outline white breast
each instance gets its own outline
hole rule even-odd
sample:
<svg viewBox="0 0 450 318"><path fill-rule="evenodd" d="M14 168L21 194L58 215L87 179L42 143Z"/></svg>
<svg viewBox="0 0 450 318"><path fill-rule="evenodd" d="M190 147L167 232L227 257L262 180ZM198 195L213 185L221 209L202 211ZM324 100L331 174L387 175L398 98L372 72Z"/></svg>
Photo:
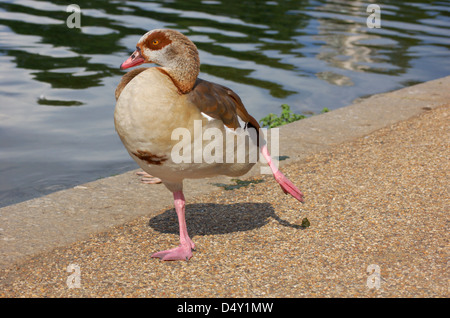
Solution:
<svg viewBox="0 0 450 318"><path fill-rule="evenodd" d="M248 163L248 154L244 155L244 162L237 162L238 158L235 153L238 146L237 140L234 138L234 145L227 146L236 135L234 131L228 131L222 122L200 112L197 107L189 102L185 95L180 95L170 79L155 68L151 68L134 77L123 90L117 102L114 116L116 129L128 152L145 171L165 181L176 183L185 178L203 178L222 174L236 176L241 175L249 170L255 162ZM223 161L219 162L208 162L208 157L194 163L195 150L207 155L211 149L211 141L217 143L214 139L202 140L209 134L219 132L222 134ZM179 158L173 158L173 148L181 145L181 138L174 138L172 134L175 130L180 128L191 136L183 141L192 151L191 162L179 162ZM228 158L234 158L234 162L227 162ZM201 122L201 133L197 130ZM255 145L257 141L253 140L251 144ZM196 136L197 141L193 141Z"/></svg>

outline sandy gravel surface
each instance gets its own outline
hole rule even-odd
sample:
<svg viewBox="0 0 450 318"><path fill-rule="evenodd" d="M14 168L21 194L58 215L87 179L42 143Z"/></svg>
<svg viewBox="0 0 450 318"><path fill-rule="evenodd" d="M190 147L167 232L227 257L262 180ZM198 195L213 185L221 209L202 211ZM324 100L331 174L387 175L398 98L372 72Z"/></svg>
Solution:
<svg viewBox="0 0 450 318"><path fill-rule="evenodd" d="M318 153L301 162L282 167L283 172L306 194L306 204L301 204L284 194L271 176L260 176L263 182L229 191L220 189L212 195L202 196L188 202L186 215L189 233L198 247L189 262L164 262L150 258L151 253L178 245L178 229L175 212L169 207L153 218L146 216L62 248L40 254L0 271L0 297L449 297L449 149L449 105L425 112L419 116L383 129L363 138L333 147L331 151ZM66 269L71 264L78 264L80 271L80 288L68 288L67 279L71 274ZM379 287L376 273L367 273L367 267L372 264L379 269ZM310 222L308 229L300 226L305 216Z"/></svg>

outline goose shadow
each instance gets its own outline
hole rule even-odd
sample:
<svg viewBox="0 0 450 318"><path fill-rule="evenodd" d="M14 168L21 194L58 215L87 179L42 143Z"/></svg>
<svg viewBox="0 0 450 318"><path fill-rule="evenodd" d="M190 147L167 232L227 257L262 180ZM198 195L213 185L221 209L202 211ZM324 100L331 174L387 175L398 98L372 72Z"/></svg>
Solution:
<svg viewBox="0 0 450 318"><path fill-rule="evenodd" d="M186 205L185 213L188 232L191 238L195 236L223 234L244 231L249 231L263 226L269 222L271 218L275 219L281 225L302 230L305 229L302 225L294 224L280 218L276 213L271 204L267 203L242 203L226 204L204 203L197 204L190 204ZM177 217L174 207L158 215L151 218L148 225L155 230L162 233L179 234L179 230Z"/></svg>

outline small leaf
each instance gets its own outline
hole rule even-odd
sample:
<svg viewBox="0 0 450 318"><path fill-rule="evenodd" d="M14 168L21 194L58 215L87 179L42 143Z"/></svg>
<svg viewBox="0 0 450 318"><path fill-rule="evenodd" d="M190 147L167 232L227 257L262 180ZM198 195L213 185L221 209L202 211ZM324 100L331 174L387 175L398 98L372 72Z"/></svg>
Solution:
<svg viewBox="0 0 450 318"><path fill-rule="evenodd" d="M310 225L310 223L308 219L307 218L303 218L302 221L302 222L301 226L305 228L309 227Z"/></svg>

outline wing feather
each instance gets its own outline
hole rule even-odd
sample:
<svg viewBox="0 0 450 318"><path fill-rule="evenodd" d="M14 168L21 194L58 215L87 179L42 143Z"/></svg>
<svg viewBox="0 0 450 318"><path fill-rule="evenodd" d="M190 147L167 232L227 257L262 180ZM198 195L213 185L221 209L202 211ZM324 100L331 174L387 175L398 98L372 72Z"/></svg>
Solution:
<svg viewBox="0 0 450 318"><path fill-rule="evenodd" d="M197 80L192 91L188 93L188 100L192 103L197 106L200 111L213 118L221 120L227 127L235 129L240 127L238 116L243 121L254 127L258 131L260 127L258 123L246 110L239 96L230 89L224 86L197 78Z"/></svg>

